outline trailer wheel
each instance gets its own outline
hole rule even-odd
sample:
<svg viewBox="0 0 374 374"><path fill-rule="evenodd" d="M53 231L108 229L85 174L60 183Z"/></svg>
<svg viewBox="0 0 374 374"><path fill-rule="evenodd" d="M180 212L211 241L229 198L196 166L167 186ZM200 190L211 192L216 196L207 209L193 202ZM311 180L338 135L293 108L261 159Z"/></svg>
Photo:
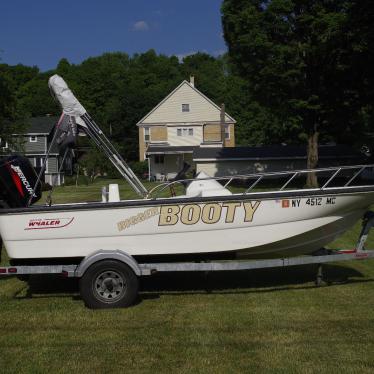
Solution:
<svg viewBox="0 0 374 374"><path fill-rule="evenodd" d="M87 307L94 309L106 308L127 307L133 304L138 293L139 284L138 279L134 272L125 264L119 261L111 260L105 260L96 263L89 267L80 280L80 293Z"/></svg>

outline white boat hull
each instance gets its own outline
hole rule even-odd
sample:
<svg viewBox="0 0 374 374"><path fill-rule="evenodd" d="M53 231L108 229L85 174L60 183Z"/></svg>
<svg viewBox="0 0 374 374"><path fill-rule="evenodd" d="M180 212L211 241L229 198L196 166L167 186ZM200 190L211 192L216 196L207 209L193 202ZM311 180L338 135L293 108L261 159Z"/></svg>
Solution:
<svg viewBox="0 0 374 374"><path fill-rule="evenodd" d="M140 200L132 206L124 203L95 205L83 204L53 207L37 211L31 209L13 213L0 214L0 232L10 258L17 259L84 257L98 250L122 250L133 256L144 256L198 254L233 252L239 257L258 257L289 256L309 253L322 247L332 241L359 220L374 201L374 192L359 192L307 197L298 197L278 199L250 199L246 196L217 197L217 200L204 202L183 202L171 199L153 202Z"/></svg>

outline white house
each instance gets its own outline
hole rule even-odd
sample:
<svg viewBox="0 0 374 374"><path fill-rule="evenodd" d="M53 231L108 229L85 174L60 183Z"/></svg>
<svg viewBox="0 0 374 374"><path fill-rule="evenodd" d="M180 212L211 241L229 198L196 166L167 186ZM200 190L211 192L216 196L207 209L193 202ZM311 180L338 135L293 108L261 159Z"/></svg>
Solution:
<svg viewBox="0 0 374 374"><path fill-rule="evenodd" d="M235 147L235 141L234 126L236 122L231 116L224 111L224 105L220 107L214 103L195 87L193 77L191 77L190 83L185 80L144 117L137 124L139 131L139 157L141 161L148 159L151 178L160 180L173 178L182 167L185 161L195 167L192 156L193 151L201 147Z"/></svg>

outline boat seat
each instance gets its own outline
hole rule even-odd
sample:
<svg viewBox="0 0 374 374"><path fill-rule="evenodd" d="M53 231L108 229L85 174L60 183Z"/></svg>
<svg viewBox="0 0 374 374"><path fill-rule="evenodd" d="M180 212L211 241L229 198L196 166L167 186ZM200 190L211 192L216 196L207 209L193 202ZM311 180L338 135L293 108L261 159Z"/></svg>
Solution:
<svg viewBox="0 0 374 374"><path fill-rule="evenodd" d="M231 191L221 185L217 180L213 179L205 179L208 178L212 178L204 172L200 172L196 177L196 179L192 181L189 185L186 190L186 197L197 197L202 196L200 197L217 196L225 196L232 195Z"/></svg>

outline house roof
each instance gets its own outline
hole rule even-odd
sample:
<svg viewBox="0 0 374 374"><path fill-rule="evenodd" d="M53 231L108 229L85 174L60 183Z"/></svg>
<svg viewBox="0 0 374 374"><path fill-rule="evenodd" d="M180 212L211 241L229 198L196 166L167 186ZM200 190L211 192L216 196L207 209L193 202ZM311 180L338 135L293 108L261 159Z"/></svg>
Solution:
<svg viewBox="0 0 374 374"><path fill-rule="evenodd" d="M184 80L169 94L157 105L138 122L136 126L139 126L146 123L144 122L161 107L167 101L178 91L183 87L187 87L200 96L211 106L216 110L221 111L221 108L217 105L201 92L193 85L188 82L189 81ZM225 116L225 122L232 123L236 123L235 119L233 119L226 111ZM166 117L163 122L175 122L173 121L169 121ZM205 122L207 118L202 118L200 122ZM192 123L197 121L189 121L188 119L185 123L190 122ZM147 124L153 124L148 122ZM159 123L159 121L156 122Z"/></svg>
<svg viewBox="0 0 374 374"><path fill-rule="evenodd" d="M148 147L146 153L147 155L156 154L173 154L188 153L192 153L197 149L200 147L196 146L160 146L154 145Z"/></svg>
<svg viewBox="0 0 374 374"><path fill-rule="evenodd" d="M25 129L22 134L43 134L48 135L56 124L58 120L58 117L54 116L42 116L38 117L33 117L27 120L26 123Z"/></svg>
<svg viewBox="0 0 374 374"><path fill-rule="evenodd" d="M199 147L194 150L193 155L193 160L197 161L220 160L218 161L233 160L258 160L281 159L306 159L307 155L307 147L304 145L290 145L286 146L278 145L274 145L270 146L250 147L227 147L223 148L213 147ZM363 155L351 147L343 145L323 145L318 147L319 159L329 159L358 158L362 159Z"/></svg>

